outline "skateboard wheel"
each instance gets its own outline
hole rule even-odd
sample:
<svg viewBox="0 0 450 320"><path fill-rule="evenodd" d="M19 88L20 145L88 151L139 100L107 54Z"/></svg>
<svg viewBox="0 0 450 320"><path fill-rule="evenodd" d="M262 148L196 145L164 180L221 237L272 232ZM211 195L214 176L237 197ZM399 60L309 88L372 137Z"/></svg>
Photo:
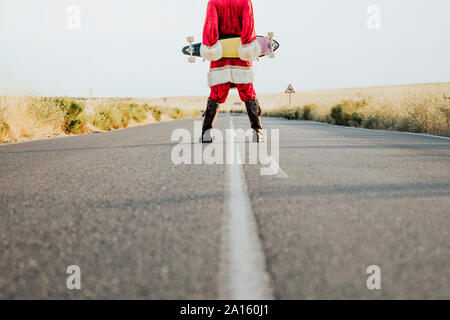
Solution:
<svg viewBox="0 0 450 320"><path fill-rule="evenodd" d="M268 36L269 38L273 38L274 36L274 32L268 32Z"/></svg>
<svg viewBox="0 0 450 320"><path fill-rule="evenodd" d="M188 60L189 63L195 63L196 61L195 57L189 57Z"/></svg>
<svg viewBox="0 0 450 320"><path fill-rule="evenodd" d="M189 36L188 38L187 36L187 42L194 42L194 37L193 36Z"/></svg>
<svg viewBox="0 0 450 320"><path fill-rule="evenodd" d="M269 53L269 58L273 58L271 59L275 58L275 53L271 53L270 55Z"/></svg>

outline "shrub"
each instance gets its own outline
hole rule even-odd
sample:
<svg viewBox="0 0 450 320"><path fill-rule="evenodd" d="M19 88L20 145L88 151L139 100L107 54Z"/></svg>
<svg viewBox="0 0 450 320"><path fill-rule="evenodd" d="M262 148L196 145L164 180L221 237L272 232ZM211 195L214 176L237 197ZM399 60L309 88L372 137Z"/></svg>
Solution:
<svg viewBox="0 0 450 320"><path fill-rule="evenodd" d="M86 125L86 119L84 115L84 105L72 99L66 98L55 98L54 103L64 112L63 131L69 133L78 134L82 132Z"/></svg>
<svg viewBox="0 0 450 320"><path fill-rule="evenodd" d="M132 103L120 103L118 104L106 105L102 105L98 107L95 113L93 120L93 125L98 128L108 131L112 129L116 129L125 128L129 126L131 119L138 123L141 122L147 118L147 110L148 106Z"/></svg>
<svg viewBox="0 0 450 320"><path fill-rule="evenodd" d="M202 114L201 110L196 110L192 111L192 117L193 117L197 118L201 116Z"/></svg>
<svg viewBox="0 0 450 320"><path fill-rule="evenodd" d="M112 129L112 123L111 119L107 110L103 109L95 113L93 120L93 125L98 128L103 130L107 130L107 131Z"/></svg>
<svg viewBox="0 0 450 320"><path fill-rule="evenodd" d="M327 114L323 120L324 120L324 122L331 124L335 124L335 121L333 117L329 114Z"/></svg>
<svg viewBox="0 0 450 320"><path fill-rule="evenodd" d="M108 131L113 129L117 129L121 128L123 124L122 120L125 113L122 113L123 110L119 111L122 108L114 105L100 105L97 109L93 119L93 125L98 128L104 130Z"/></svg>
<svg viewBox="0 0 450 320"><path fill-rule="evenodd" d="M145 107L141 105L137 104L130 104L129 107L131 112L131 116L133 119L135 121L139 123L143 121L147 118L147 112Z"/></svg>
<svg viewBox="0 0 450 320"><path fill-rule="evenodd" d="M364 119L364 115L362 113L358 112L354 112L352 115L352 119L350 124L351 126L360 127Z"/></svg>
<svg viewBox="0 0 450 320"><path fill-rule="evenodd" d="M450 108L446 108L442 107L441 109L440 107L440 110L444 115L447 119L447 121L450 121Z"/></svg>
<svg viewBox="0 0 450 320"><path fill-rule="evenodd" d="M161 118L162 112L158 107L154 106L155 107L150 107L150 110L154 119L159 122L160 120L161 122Z"/></svg>
<svg viewBox="0 0 450 320"><path fill-rule="evenodd" d="M131 105L129 104L120 104L113 106L112 105L111 110L112 113L111 117L113 120L113 127L117 129L118 128L123 128L127 127L131 120L132 116L132 112Z"/></svg>
<svg viewBox="0 0 450 320"><path fill-rule="evenodd" d="M372 116L363 121L365 122L361 125L365 128L370 129L379 129L379 122L377 117L376 116Z"/></svg>
<svg viewBox="0 0 450 320"><path fill-rule="evenodd" d="M305 120L309 121L314 120L314 116L313 113L317 108L317 106L315 105L307 105L303 107L303 112L302 116L303 120Z"/></svg>
<svg viewBox="0 0 450 320"><path fill-rule="evenodd" d="M407 132L418 133L423 132L422 127L422 126L418 120L413 117L404 117L398 121L396 125L392 127L396 130L401 131Z"/></svg>
<svg viewBox="0 0 450 320"><path fill-rule="evenodd" d="M307 105L302 108L298 107L280 108L268 111L263 111L262 116L282 117L291 120L314 120L314 112L317 107L316 105Z"/></svg>
<svg viewBox="0 0 450 320"><path fill-rule="evenodd" d="M331 116L334 120L335 124L345 126L360 126L364 119L364 116L360 110L367 106L367 102L364 100L359 101L349 100L344 100L343 102L331 108Z"/></svg>
<svg viewBox="0 0 450 320"><path fill-rule="evenodd" d="M151 107L146 103L141 106L145 109L146 112L150 112L151 111Z"/></svg>
<svg viewBox="0 0 450 320"><path fill-rule="evenodd" d="M10 128L3 114L5 110L0 108L0 141L3 140L4 137L6 137L10 130Z"/></svg>
<svg viewBox="0 0 450 320"><path fill-rule="evenodd" d="M303 110L300 108L296 108L295 111L295 118L293 119L299 120L303 120Z"/></svg>
<svg viewBox="0 0 450 320"><path fill-rule="evenodd" d="M60 100L53 98L28 98L23 102L28 106L28 110L33 119L40 123L46 124L50 123L57 124L66 132L65 127L66 119L67 115L66 108L62 105Z"/></svg>
<svg viewBox="0 0 450 320"><path fill-rule="evenodd" d="M342 105L337 105L331 108L331 116L334 120L334 123L338 125L346 125L347 122L345 118Z"/></svg>
<svg viewBox="0 0 450 320"><path fill-rule="evenodd" d="M174 109L169 109L168 114L169 117L175 120L184 118L184 113L181 109L177 108L172 108Z"/></svg>
<svg viewBox="0 0 450 320"><path fill-rule="evenodd" d="M282 110L282 117L288 119L288 120L292 120L297 119L298 109L289 108L287 109Z"/></svg>

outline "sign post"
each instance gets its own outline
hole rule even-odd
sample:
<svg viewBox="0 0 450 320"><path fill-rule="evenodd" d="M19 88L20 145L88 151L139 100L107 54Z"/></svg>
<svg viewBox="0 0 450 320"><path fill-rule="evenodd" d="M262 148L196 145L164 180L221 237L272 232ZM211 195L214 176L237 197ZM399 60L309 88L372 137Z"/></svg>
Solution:
<svg viewBox="0 0 450 320"><path fill-rule="evenodd" d="M292 102L291 98L292 94L295 94L296 93L292 85L293 84L289 84L285 92L285 93L289 94L289 106L291 106L291 102Z"/></svg>

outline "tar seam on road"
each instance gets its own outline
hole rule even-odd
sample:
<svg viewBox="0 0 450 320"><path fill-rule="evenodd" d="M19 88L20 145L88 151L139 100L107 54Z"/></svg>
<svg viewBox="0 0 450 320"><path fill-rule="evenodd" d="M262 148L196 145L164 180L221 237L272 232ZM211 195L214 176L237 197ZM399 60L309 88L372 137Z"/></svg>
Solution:
<svg viewBox="0 0 450 320"><path fill-rule="evenodd" d="M242 165L237 163L237 161L233 161L233 164L226 165L226 190L224 207L225 211L224 215L222 247L221 283L219 289L219 295L221 299L229 300L267 300L274 299L270 279L266 268L265 259L257 229L256 221L251 211L251 205ZM240 157L239 145L235 143L235 138L233 137L230 143L235 146L235 156ZM229 155L233 157L234 153L227 148L227 160ZM234 125L230 116L230 128L234 131Z"/></svg>

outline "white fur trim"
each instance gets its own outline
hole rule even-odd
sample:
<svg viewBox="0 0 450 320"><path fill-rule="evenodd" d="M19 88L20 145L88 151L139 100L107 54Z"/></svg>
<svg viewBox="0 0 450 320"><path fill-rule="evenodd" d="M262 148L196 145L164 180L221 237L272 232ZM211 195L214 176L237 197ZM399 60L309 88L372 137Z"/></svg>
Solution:
<svg viewBox="0 0 450 320"><path fill-rule="evenodd" d="M252 68L243 67L235 66L227 66L220 68L212 68L208 74L208 86L210 87L221 84L227 83L242 84L246 84L254 82L254 74Z"/></svg>
<svg viewBox="0 0 450 320"><path fill-rule="evenodd" d="M242 60L247 61L251 61L257 59L261 54L262 50L261 46L257 40L254 41L249 44L245 45L240 44L239 49L239 55L241 59Z"/></svg>
<svg viewBox="0 0 450 320"><path fill-rule="evenodd" d="M209 61L215 61L220 60L223 56L223 49L222 45L219 40L214 46L210 47L207 46L203 44L201 45L200 52L201 57L204 58Z"/></svg>

